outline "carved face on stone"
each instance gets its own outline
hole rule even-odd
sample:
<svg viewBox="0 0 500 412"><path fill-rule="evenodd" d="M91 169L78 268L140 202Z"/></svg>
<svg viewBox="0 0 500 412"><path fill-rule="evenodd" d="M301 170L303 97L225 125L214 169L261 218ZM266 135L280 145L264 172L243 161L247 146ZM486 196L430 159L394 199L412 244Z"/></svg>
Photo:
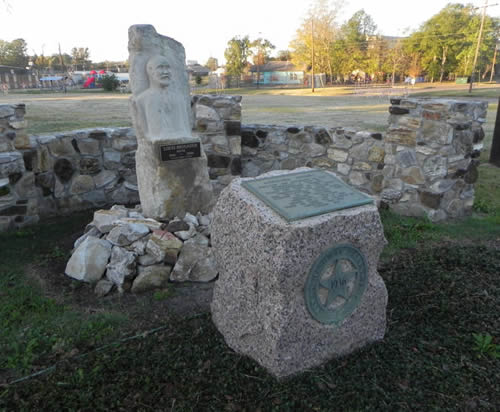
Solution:
<svg viewBox="0 0 500 412"><path fill-rule="evenodd" d="M171 73L170 66L166 58L161 56L155 56L149 60L146 66L146 69L152 86L160 87L165 88L170 84Z"/></svg>

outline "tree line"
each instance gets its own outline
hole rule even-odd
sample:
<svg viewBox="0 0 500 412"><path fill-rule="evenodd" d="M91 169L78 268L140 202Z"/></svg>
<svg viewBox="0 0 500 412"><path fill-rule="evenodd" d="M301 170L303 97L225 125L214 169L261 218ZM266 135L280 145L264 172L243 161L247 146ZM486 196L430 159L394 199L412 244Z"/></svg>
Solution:
<svg viewBox="0 0 500 412"><path fill-rule="evenodd" d="M60 47L58 52L46 57L43 52L40 54L34 53L29 56L27 42L23 39L15 39L11 41L0 40L0 65L16 67L28 68L42 72L47 71L63 72L96 69L105 69L109 70L114 69L128 69L128 62L115 62L107 61L95 63L91 61L89 48L85 47L73 47L70 54L61 52Z"/></svg>
<svg viewBox="0 0 500 412"><path fill-rule="evenodd" d="M289 50L278 52L278 58L285 57L298 68L307 72L324 73L331 83L358 80L383 81L423 76L430 81L452 80L457 77L467 76L471 74L481 19L482 10L470 4L450 3L438 13L425 22L414 32L403 38L391 38L380 35L373 19L363 10L356 11L343 25L338 22L342 7L341 2L332 4L326 0L314 0L289 46ZM260 64L270 60L271 43L259 38L256 42L261 44L261 48L256 48L255 43L246 37L235 37L229 41L225 53L227 74L240 76L247 70L249 64L248 57L253 56L253 64ZM494 70L493 61L500 33L500 19L486 15L476 69L483 78Z"/></svg>

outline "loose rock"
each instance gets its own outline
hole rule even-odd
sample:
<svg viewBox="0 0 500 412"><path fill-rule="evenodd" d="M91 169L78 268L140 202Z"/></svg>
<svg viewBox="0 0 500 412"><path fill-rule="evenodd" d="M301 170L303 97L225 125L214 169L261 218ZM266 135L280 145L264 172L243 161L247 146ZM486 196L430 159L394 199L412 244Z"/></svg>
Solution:
<svg viewBox="0 0 500 412"><path fill-rule="evenodd" d="M185 241L195 236L197 232L196 228L193 223L189 223L189 228L187 231L183 231L175 232L174 234L179 238Z"/></svg>
<svg viewBox="0 0 500 412"><path fill-rule="evenodd" d="M102 279L98 281L94 290L94 293L99 297L103 297L110 293L114 285L113 283L108 280L104 279Z"/></svg>
<svg viewBox="0 0 500 412"><path fill-rule="evenodd" d="M186 213L184 219L183 219L186 223L194 225L195 227L199 225L199 223L197 217L189 213Z"/></svg>
<svg viewBox="0 0 500 412"><path fill-rule="evenodd" d="M121 246L127 246L136 241L149 234L149 229L146 225L138 223L130 223L116 226L110 231L106 238L109 241L114 245Z"/></svg>
<svg viewBox="0 0 500 412"><path fill-rule="evenodd" d="M92 226L93 227L90 227L88 231L84 233L81 237L76 240L74 244L74 249L78 248L79 245L86 239L90 236L96 237L99 238L103 235L102 234L96 227Z"/></svg>
<svg viewBox="0 0 500 412"><path fill-rule="evenodd" d="M170 276L170 280L174 282L182 282L186 281L201 282L212 282L217 276L217 271L215 259L212 253L212 249L206 246L191 244L185 244L181 251L179 258Z"/></svg>
<svg viewBox="0 0 500 412"><path fill-rule="evenodd" d="M132 285L131 291L134 293L141 293L150 290L163 287L167 284L169 275L171 270L171 266L161 265L154 265L142 269L140 273L135 279Z"/></svg>
<svg viewBox="0 0 500 412"><path fill-rule="evenodd" d="M75 279L82 281L91 283L96 282L101 279L106 269L107 264L111 254L112 246L110 242L93 236L88 236L77 248L69 260L65 270L65 274Z"/></svg>
<svg viewBox="0 0 500 412"><path fill-rule="evenodd" d="M176 218L169 222L169 223L166 230L171 233L173 233L181 231L185 231L189 230L189 224L177 218Z"/></svg>
<svg viewBox="0 0 500 412"><path fill-rule="evenodd" d="M99 210L94 213L94 218L92 223L99 231L103 233L107 233L111 231L114 226L116 221L123 217L127 217L127 212L121 209L117 209L112 210Z"/></svg>
<svg viewBox="0 0 500 412"><path fill-rule="evenodd" d="M130 279L134 277L136 273L136 262L134 253L130 252L125 249L115 245L112 250L110 261L107 266L106 277L117 286L119 291L122 292L124 283L126 279Z"/></svg>

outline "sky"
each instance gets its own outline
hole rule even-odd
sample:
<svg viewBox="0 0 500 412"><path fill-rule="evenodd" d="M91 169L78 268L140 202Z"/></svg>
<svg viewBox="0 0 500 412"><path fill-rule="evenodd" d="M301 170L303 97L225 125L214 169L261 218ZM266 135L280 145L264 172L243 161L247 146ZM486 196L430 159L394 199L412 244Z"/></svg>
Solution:
<svg viewBox="0 0 500 412"><path fill-rule="evenodd" d="M152 24L158 33L174 38L185 46L187 60L195 60L203 65L210 56L216 57L220 64L224 63L224 51L231 37L249 35L251 40L261 36L271 41L279 51L287 49L311 3L307 0L151 0L120 1L108 0L83 2L60 0L0 0L0 40L11 41L20 37L28 42L28 54L49 55L57 53L59 43L63 53L71 54L72 47L89 47L91 61L120 61L128 59L128 28L134 24ZM402 36L410 30L416 29L425 21L441 10L451 0L422 0L418 1L396 0L350 0L345 2L339 23L345 22L356 11L362 9L374 19L380 34L391 36ZM500 6L488 8L488 15L500 17ZM469 0L476 6L484 6L484 0ZM490 4L498 3L490 0Z"/></svg>

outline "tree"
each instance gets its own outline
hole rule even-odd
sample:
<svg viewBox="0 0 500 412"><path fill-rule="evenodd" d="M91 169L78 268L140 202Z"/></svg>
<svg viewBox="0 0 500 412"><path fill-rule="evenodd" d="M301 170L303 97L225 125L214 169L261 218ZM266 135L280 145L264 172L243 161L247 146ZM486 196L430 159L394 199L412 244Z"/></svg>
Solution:
<svg viewBox="0 0 500 412"><path fill-rule="evenodd" d="M279 50L277 53L275 58L270 58L270 60L283 61L291 61L292 59L292 54L290 50Z"/></svg>
<svg viewBox="0 0 500 412"><path fill-rule="evenodd" d="M387 61L390 54L397 45L398 44L391 44L386 39L379 35L377 36L370 36L367 44L365 62L365 71L376 81L382 81L387 70Z"/></svg>
<svg viewBox="0 0 500 412"><path fill-rule="evenodd" d="M308 70L312 70L312 50L314 44L314 71L317 73L328 73L331 79L334 74L335 42L338 37L339 31L336 21L342 7L341 2L337 1L331 7L327 0L315 0L311 5L307 15L304 19L294 38L289 45L292 52L292 62L299 67L303 67Z"/></svg>
<svg viewBox="0 0 500 412"><path fill-rule="evenodd" d="M71 53L73 59L73 63L76 65L76 69L77 71L80 65L81 70L85 70L85 66L88 66L91 62L89 58L90 56L89 50L88 48L78 47L73 47Z"/></svg>
<svg viewBox="0 0 500 412"><path fill-rule="evenodd" d="M406 53L404 47L402 40L398 40L387 52L386 57L384 64L384 68L386 73L391 73L392 86L395 83L396 73L401 73L401 77L404 77L405 71L408 71L411 60L411 56Z"/></svg>
<svg viewBox="0 0 500 412"><path fill-rule="evenodd" d="M208 68L212 71L213 71L217 70L218 66L218 62L217 58L213 57L209 57L205 65Z"/></svg>
<svg viewBox="0 0 500 412"><path fill-rule="evenodd" d="M43 54L43 52L41 55L37 55L35 52L31 58L33 63L32 69L42 70L47 66L48 62L46 58Z"/></svg>
<svg viewBox="0 0 500 412"><path fill-rule="evenodd" d="M51 56L47 58L48 64L51 70L59 72L64 72L68 70L66 69L72 65L72 58L69 54L65 53L60 53L62 54L54 54Z"/></svg>
<svg viewBox="0 0 500 412"><path fill-rule="evenodd" d="M27 52L27 44L24 39L16 39L11 42L0 40L0 64L3 65L18 67L26 67L28 63L29 59Z"/></svg>
<svg viewBox="0 0 500 412"><path fill-rule="evenodd" d="M113 91L117 89L120 84L120 83L117 77L113 74L110 75L106 74L100 78L100 82L104 90L109 91Z"/></svg>
<svg viewBox="0 0 500 412"><path fill-rule="evenodd" d="M266 63L269 59L269 55L271 50L275 48L275 47L268 39L258 38L250 43L251 48L251 52L253 56L253 62L257 67L257 88L260 83L260 66Z"/></svg>
<svg viewBox="0 0 500 412"><path fill-rule="evenodd" d="M371 17L362 9L355 13L341 28L341 35L344 53L342 60L342 72L344 75L349 74L356 70L361 70L365 72L370 72L373 66L379 66L380 55L376 55L376 50L372 50L371 56L368 56L368 46L375 47L381 39L375 35L376 25ZM372 61L370 62L368 57L372 57Z"/></svg>
<svg viewBox="0 0 500 412"><path fill-rule="evenodd" d="M420 66L423 71L432 81L436 79L443 81L445 77L470 74L481 19L480 12L471 5L453 4L448 4L445 8L422 24L418 31L414 32L405 42L405 49L414 55L413 61L415 66ZM494 52L494 46L498 37L498 20L486 15L484 29L484 36L481 43L480 56L477 66L479 70L485 72Z"/></svg>
<svg viewBox="0 0 500 412"><path fill-rule="evenodd" d="M369 37L374 35L377 27L372 18L362 9L358 11L343 25L342 30L345 40L350 43L363 50L366 50L367 46L367 41Z"/></svg>
<svg viewBox="0 0 500 412"><path fill-rule="evenodd" d="M422 56L422 60L424 68L433 79L438 78L440 82L444 79L445 72L449 72L454 70L456 66L456 57L458 53L464 46L464 41L467 36L470 14L471 9L459 4L449 4L437 14L423 24L421 28L422 35L420 45Z"/></svg>
<svg viewBox="0 0 500 412"><path fill-rule="evenodd" d="M241 38L238 36L234 37L229 41L225 50L224 54L226 61L226 73L230 75L237 76L241 76L241 75L248 64L248 58L251 54L250 47L251 47L250 42L248 35Z"/></svg>
<svg viewBox="0 0 500 412"><path fill-rule="evenodd" d="M260 65L264 64L268 61L271 50L275 49L275 47L269 40L261 38L257 38L256 40L250 42L251 51L253 58L254 64Z"/></svg>

